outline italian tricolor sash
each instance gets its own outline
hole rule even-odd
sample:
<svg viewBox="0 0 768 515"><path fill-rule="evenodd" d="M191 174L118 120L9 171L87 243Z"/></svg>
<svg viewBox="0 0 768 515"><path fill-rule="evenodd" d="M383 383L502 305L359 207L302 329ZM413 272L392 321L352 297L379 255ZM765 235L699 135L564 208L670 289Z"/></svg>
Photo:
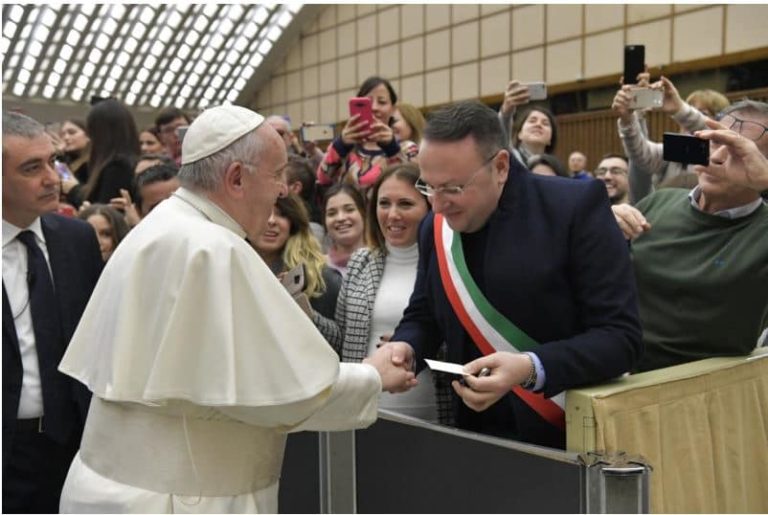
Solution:
<svg viewBox="0 0 768 515"><path fill-rule="evenodd" d="M461 234L453 231L444 220L442 215L436 214L434 218L434 235L440 273L445 292L454 311L477 347L485 356L498 351L518 352L534 350L539 344L516 326L490 304L473 279L467 267L461 242ZM548 400L542 395L516 386L511 390L543 418L560 429L565 429L564 404L564 392Z"/></svg>

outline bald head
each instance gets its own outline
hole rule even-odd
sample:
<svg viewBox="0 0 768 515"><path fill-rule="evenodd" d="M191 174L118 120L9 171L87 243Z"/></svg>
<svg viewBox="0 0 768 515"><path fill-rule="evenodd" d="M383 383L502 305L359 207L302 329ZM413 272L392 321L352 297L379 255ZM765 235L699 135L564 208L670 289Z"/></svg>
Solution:
<svg viewBox="0 0 768 515"><path fill-rule="evenodd" d="M286 149L290 148L292 141L290 123L286 119L281 116L276 115L272 115L266 118L266 123L275 129L284 142Z"/></svg>

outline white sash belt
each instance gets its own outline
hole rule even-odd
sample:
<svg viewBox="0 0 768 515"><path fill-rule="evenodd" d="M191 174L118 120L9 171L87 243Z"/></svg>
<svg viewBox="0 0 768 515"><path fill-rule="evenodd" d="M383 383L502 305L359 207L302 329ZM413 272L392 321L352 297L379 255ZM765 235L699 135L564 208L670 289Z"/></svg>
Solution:
<svg viewBox="0 0 768 515"><path fill-rule="evenodd" d="M81 460L97 473L121 483L157 492L180 495L231 496L257 491L267 487L279 480L286 436L274 430L229 420L209 420L160 412L161 408L152 408L134 404L108 402L93 396L80 450Z"/></svg>

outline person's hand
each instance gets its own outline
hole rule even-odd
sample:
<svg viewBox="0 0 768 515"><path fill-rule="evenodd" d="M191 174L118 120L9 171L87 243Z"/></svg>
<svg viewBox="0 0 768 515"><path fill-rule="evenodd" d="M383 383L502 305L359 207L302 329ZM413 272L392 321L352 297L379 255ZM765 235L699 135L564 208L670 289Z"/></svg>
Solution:
<svg viewBox="0 0 768 515"><path fill-rule="evenodd" d="M621 204L611 206L615 218L626 239L629 240L635 238L641 234L650 230L651 226L641 212L628 204Z"/></svg>
<svg viewBox="0 0 768 515"><path fill-rule="evenodd" d="M79 184L79 181L73 177L68 179L61 179L61 190L65 195L69 193L72 189Z"/></svg>
<svg viewBox="0 0 768 515"><path fill-rule="evenodd" d="M671 81L663 75L660 80L650 86L653 89L661 89L664 94L661 110L669 115L673 115L678 112L683 108L684 103L678 91Z"/></svg>
<svg viewBox="0 0 768 515"><path fill-rule="evenodd" d="M503 115L506 116L517 108L517 106L528 103L530 100L530 93L527 87L519 82L518 80L511 80L508 84L504 94L504 100L501 109Z"/></svg>
<svg viewBox="0 0 768 515"><path fill-rule="evenodd" d="M391 143L395 139L394 133L392 128L380 121L376 120L371 127L371 131L364 140L380 144L381 146L385 146Z"/></svg>
<svg viewBox="0 0 768 515"><path fill-rule="evenodd" d="M626 85L633 87L648 87L650 82L650 73L648 72L648 68L646 65L645 71L640 73L636 78L637 83L631 84L625 84L624 76L623 75L620 77L619 84L620 87Z"/></svg>
<svg viewBox="0 0 768 515"><path fill-rule="evenodd" d="M84 201L83 201L78 210L78 213L80 213L84 211L86 209L91 206L91 202L86 200Z"/></svg>
<svg viewBox="0 0 768 515"><path fill-rule="evenodd" d="M377 369L381 377L382 389L391 393L404 392L415 386L418 382L412 369L414 359L412 347L405 342L390 342L376 349L373 353L362 361Z"/></svg>
<svg viewBox="0 0 768 515"><path fill-rule="evenodd" d="M467 406L476 411L483 411L491 406L510 391L512 387L524 383L530 375L533 364L530 357L522 353L497 352L465 364L464 368L470 375L464 377L466 387L457 380L452 381L452 387ZM474 376L483 368L490 368L490 374L481 378Z"/></svg>
<svg viewBox="0 0 768 515"><path fill-rule="evenodd" d="M129 227L134 227L140 222L140 217L136 208L128 191L124 189L120 189L120 197L111 198L109 205L114 208L123 212L124 212L126 222Z"/></svg>
<svg viewBox="0 0 768 515"><path fill-rule="evenodd" d="M694 136L722 145L710 154L710 161L725 164L721 167L710 167L706 172L710 174L723 177L734 183L759 191L768 190L768 159L761 152L754 141L744 137L734 131L730 130L715 120L707 119L705 123L710 129L697 131Z"/></svg>
<svg viewBox="0 0 768 515"><path fill-rule="evenodd" d="M613 111L617 113L623 125L630 125L632 114L632 110L630 107L633 96L632 89L633 87L629 85L623 85L617 92L613 100L611 107Z"/></svg>
<svg viewBox="0 0 768 515"><path fill-rule="evenodd" d="M349 146L363 143L370 130L366 121L362 120L358 121L359 115L355 114L348 120L341 133L341 139L344 144Z"/></svg>

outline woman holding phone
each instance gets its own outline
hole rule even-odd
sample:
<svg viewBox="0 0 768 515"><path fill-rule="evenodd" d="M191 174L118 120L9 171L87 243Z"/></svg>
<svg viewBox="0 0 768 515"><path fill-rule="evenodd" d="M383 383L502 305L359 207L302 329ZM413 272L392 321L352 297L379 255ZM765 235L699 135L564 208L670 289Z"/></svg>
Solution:
<svg viewBox="0 0 768 515"><path fill-rule="evenodd" d="M277 200L272 214L265 229L252 245L274 274L279 276L303 263L306 287L304 291L312 308L324 316L332 317L336 308L336 300L341 284L341 274L329 266L319 244L310 229L308 212L301 198L292 194Z"/></svg>
<svg viewBox="0 0 768 515"><path fill-rule="evenodd" d="M318 185L329 186L336 183L344 182L356 184L363 192L373 185L383 169L387 166L414 160L418 152L418 146L411 141L399 141L392 128L392 118L396 108L397 96L388 80L373 75L364 81L354 99L350 101L351 115L338 137L332 142L318 168ZM362 97L370 100L370 108L367 107L367 101L361 101Z"/></svg>

